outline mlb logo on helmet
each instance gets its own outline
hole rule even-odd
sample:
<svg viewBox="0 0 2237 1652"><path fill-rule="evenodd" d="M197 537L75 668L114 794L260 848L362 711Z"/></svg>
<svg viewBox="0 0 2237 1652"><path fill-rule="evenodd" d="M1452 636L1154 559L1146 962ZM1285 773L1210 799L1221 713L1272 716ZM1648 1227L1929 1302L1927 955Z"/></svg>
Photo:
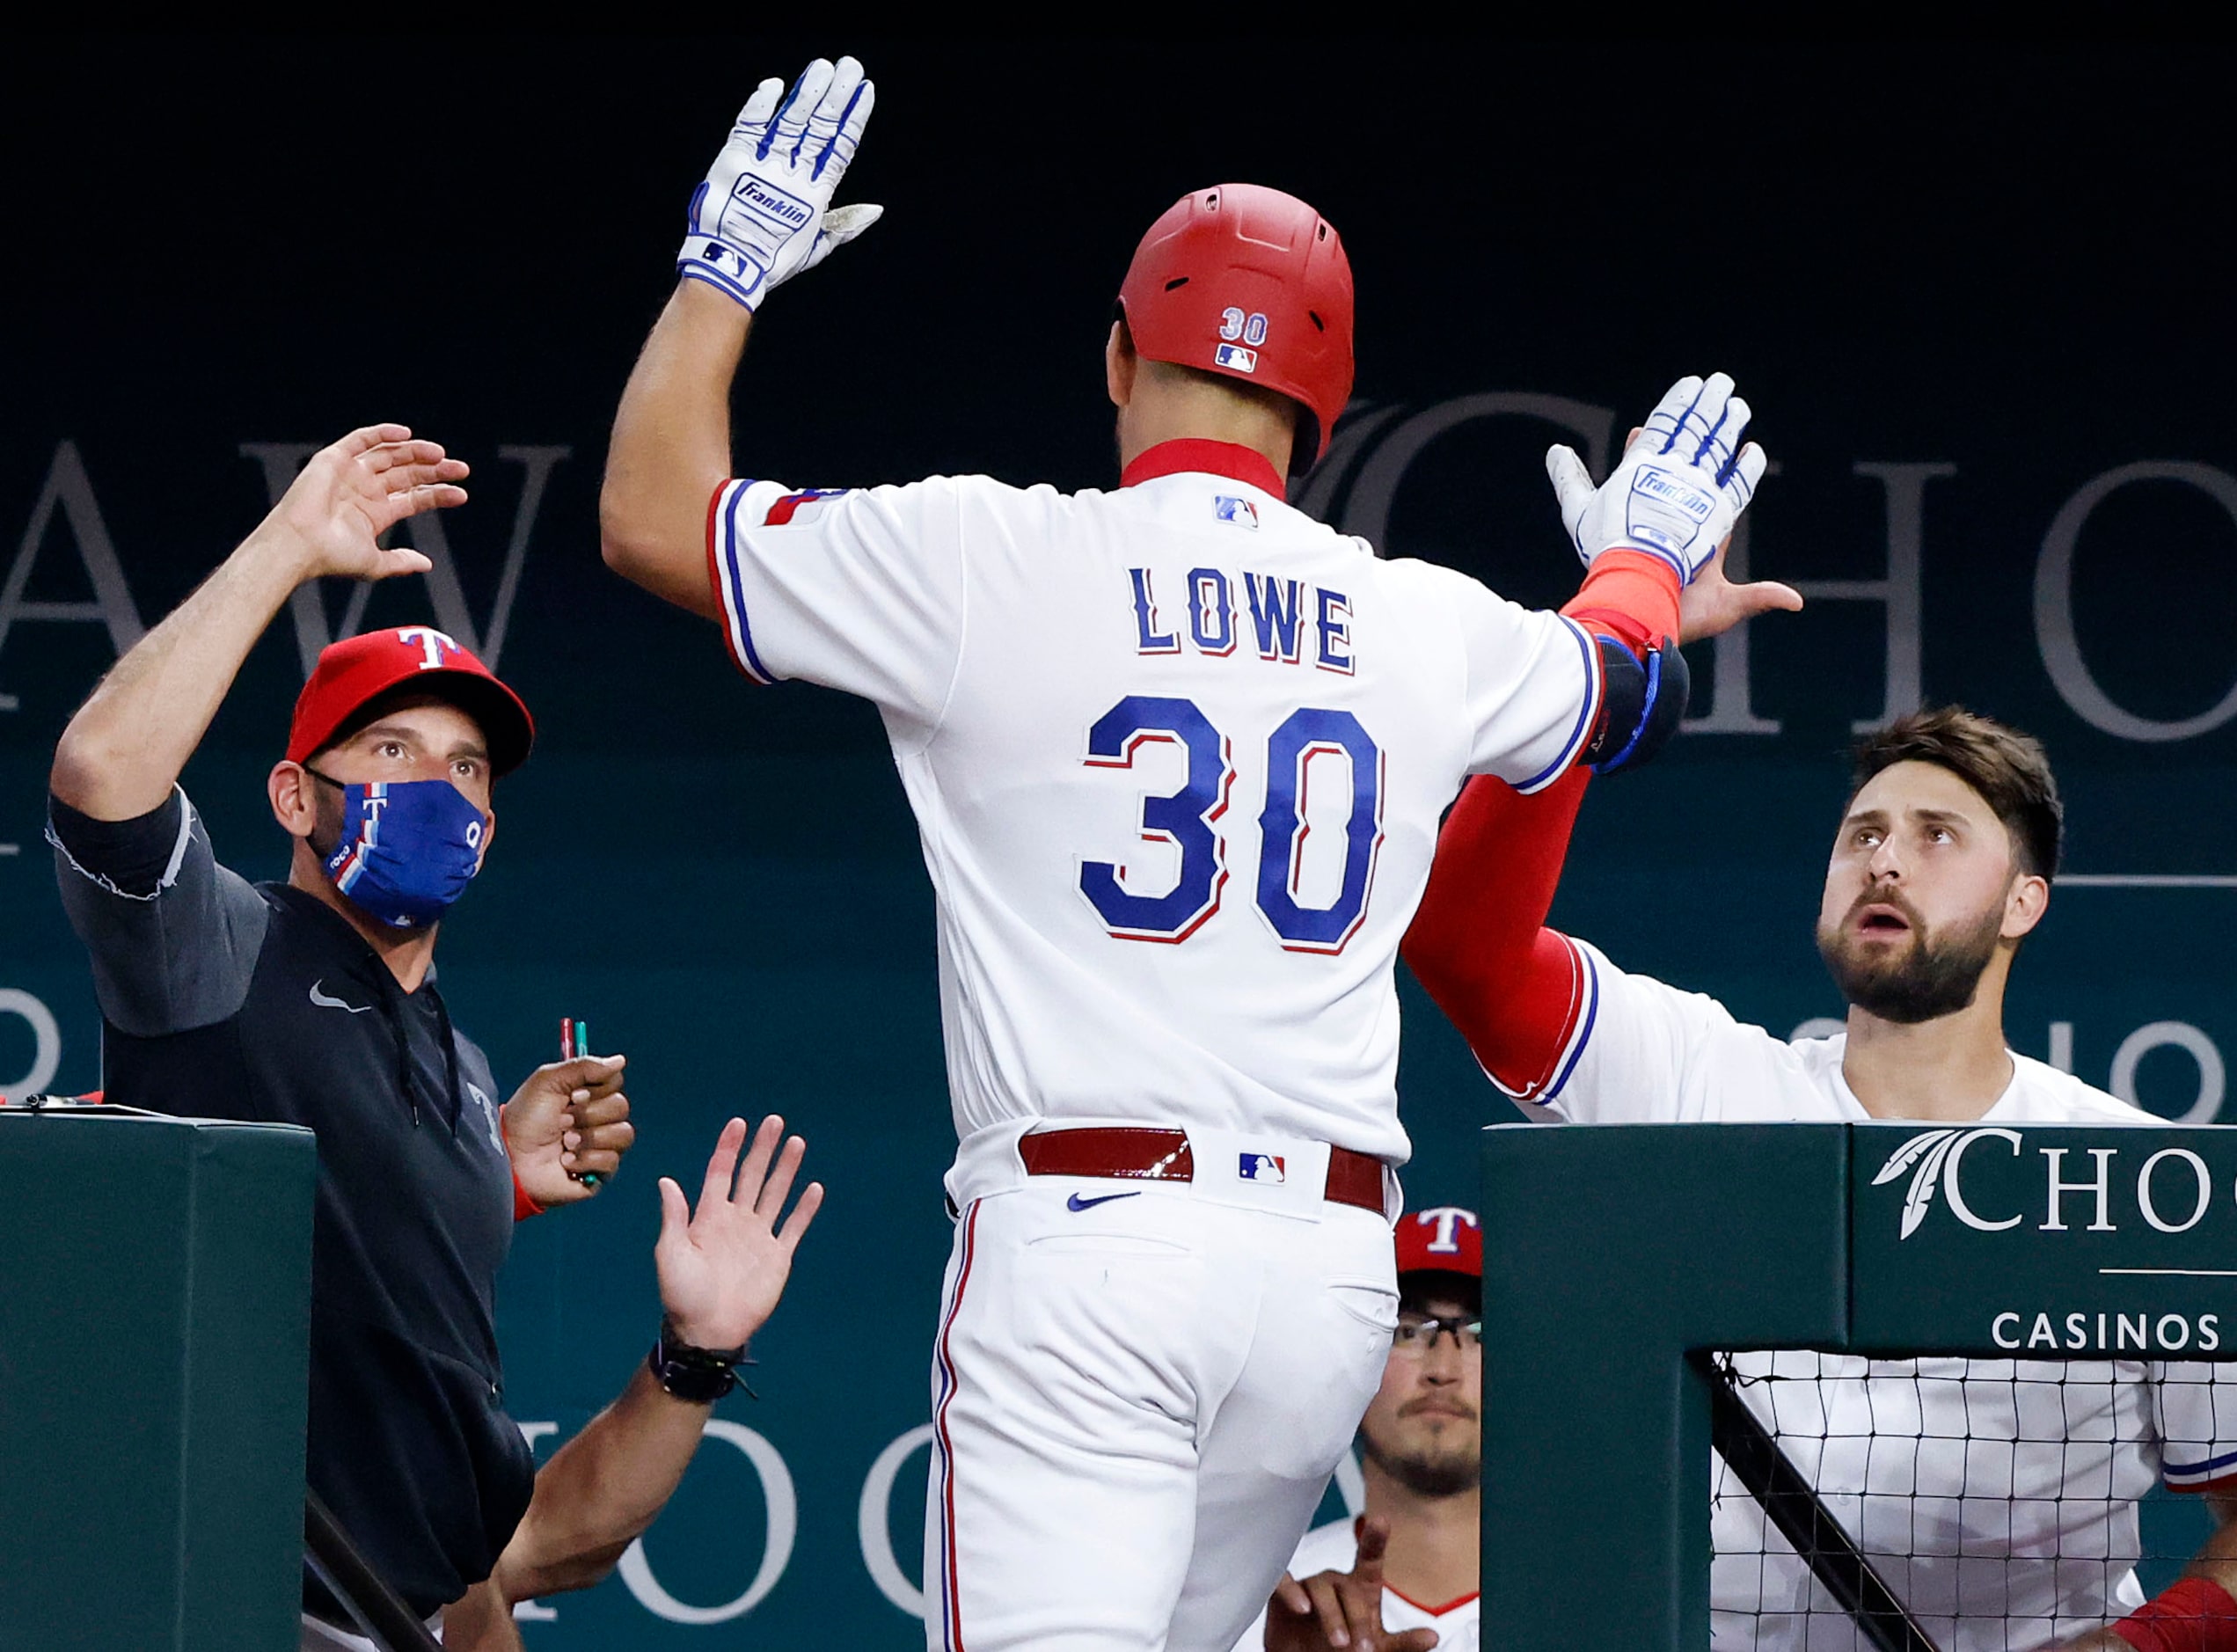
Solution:
<svg viewBox="0 0 2237 1652"><path fill-rule="evenodd" d="M1239 1177L1243 1180L1266 1183L1282 1184L1286 1181L1285 1159L1280 1156L1254 1152L1243 1152L1239 1155Z"/></svg>
<svg viewBox="0 0 2237 1652"><path fill-rule="evenodd" d="M1256 373L1257 354L1254 350L1238 345L1223 343L1218 346L1215 354L1215 363L1217 367L1242 373Z"/></svg>
<svg viewBox="0 0 2237 1652"><path fill-rule="evenodd" d="M1213 501L1217 520L1254 530L1260 525L1254 504L1247 500L1231 496L1216 496Z"/></svg>

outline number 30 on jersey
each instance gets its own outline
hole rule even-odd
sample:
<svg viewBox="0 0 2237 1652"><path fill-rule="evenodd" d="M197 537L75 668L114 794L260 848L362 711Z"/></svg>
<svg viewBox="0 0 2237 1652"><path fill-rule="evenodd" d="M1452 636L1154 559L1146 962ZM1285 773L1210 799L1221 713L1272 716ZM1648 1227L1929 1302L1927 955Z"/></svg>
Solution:
<svg viewBox="0 0 2237 1652"><path fill-rule="evenodd" d="M1363 921L1382 831L1383 757L1378 748L1351 712L1305 706L1292 713L1273 731L1266 744L1266 803L1259 818L1260 848L1255 905L1286 950L1339 954ZM1131 769L1141 749L1154 744L1178 744L1188 755L1188 778L1177 792L1144 798L1139 827L1142 840L1178 849L1181 869L1172 888L1160 895L1138 895L1123 888L1122 869L1108 861L1081 861L1078 886L1115 938L1176 943L1187 939L1218 910L1227 878L1222 823L1236 775L1231 741L1188 698L1129 695L1091 726L1085 763L1093 767ZM1333 784L1348 767L1351 786L1341 875L1333 901L1311 907L1300 902L1310 786Z"/></svg>

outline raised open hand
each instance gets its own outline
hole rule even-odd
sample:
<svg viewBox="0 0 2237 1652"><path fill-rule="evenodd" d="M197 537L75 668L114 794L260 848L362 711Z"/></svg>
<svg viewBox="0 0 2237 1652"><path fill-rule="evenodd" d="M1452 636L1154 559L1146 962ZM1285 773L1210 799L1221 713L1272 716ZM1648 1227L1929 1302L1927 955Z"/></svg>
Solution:
<svg viewBox="0 0 2237 1652"><path fill-rule="evenodd" d="M783 1119L773 1115L763 1120L741 1166L739 1159L748 1130L743 1120L734 1118L725 1126L709 1161L697 1210L691 1210L677 1181L662 1178L662 1225L654 1256L662 1305L679 1338L693 1347L721 1350L746 1344L773 1312L786 1282L794 1252L823 1199L822 1185L810 1182L780 1227L778 1220L805 1153L805 1143L796 1136L782 1142Z"/></svg>
<svg viewBox="0 0 2237 1652"><path fill-rule="evenodd" d="M289 535L306 563L303 576L335 575L373 581L427 571L432 564L416 550L383 548L379 536L409 516L466 502L466 491L457 485L470 471L434 442L415 439L403 425L382 424L361 428L313 455L259 530Z"/></svg>
<svg viewBox="0 0 2237 1652"><path fill-rule="evenodd" d="M1623 547L1670 561L1683 584L1692 582L1729 535L1767 467L1761 448L1743 440L1752 413L1727 375L1679 379L1627 444L1606 481L1596 486L1574 450L1558 444L1546 453L1548 471L1570 539L1589 567L1605 550Z"/></svg>
<svg viewBox="0 0 2237 1652"><path fill-rule="evenodd" d="M767 290L822 261L834 248L856 238L881 215L882 208L866 204L834 207L831 200L855 153L875 101L875 89L854 58L844 55L835 64L820 57L810 63L789 91L774 77L763 81L741 111L731 135L691 202L686 240L677 254L679 276L707 283L750 311L757 311Z"/></svg>

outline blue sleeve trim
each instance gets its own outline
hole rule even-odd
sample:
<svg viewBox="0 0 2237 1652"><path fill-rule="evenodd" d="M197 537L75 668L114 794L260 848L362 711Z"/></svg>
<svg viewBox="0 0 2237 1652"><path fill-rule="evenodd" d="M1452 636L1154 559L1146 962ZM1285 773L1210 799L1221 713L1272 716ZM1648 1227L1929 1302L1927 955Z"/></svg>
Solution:
<svg viewBox="0 0 2237 1652"><path fill-rule="evenodd" d="M1579 646L1584 667L1586 688L1577 720L1558 758L1535 777L1517 786L1516 790L1526 795L1544 788L1566 773L1589 742L1599 713L1605 688L1596 647L1585 629L1565 616L1555 616Z"/></svg>
<svg viewBox="0 0 2237 1652"><path fill-rule="evenodd" d="M736 548L738 528L736 516L751 483L735 484L723 514L721 553L735 623L731 629L741 663L757 682L765 686L778 680L760 659L753 643Z"/></svg>
<svg viewBox="0 0 2237 1652"><path fill-rule="evenodd" d="M2163 1475L2170 1480L2178 1475L2187 1476L2211 1475L2219 1471L2237 1466L2237 1450L2193 1464L2180 1465L2168 1462L2163 1466Z"/></svg>
<svg viewBox="0 0 2237 1652"><path fill-rule="evenodd" d="M1600 995L1597 968L1590 954L1571 942L1575 954L1583 967L1588 983L1586 1008L1568 1058L1539 1099L1548 1102L1559 1097L1572 1076L1590 1040L1596 1023Z"/></svg>

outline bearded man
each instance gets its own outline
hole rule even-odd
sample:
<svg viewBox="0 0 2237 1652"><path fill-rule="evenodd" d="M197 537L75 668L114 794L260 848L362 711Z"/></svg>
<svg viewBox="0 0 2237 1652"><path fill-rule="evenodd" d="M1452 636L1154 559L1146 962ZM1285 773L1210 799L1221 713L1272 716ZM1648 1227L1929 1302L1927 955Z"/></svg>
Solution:
<svg viewBox="0 0 2237 1652"><path fill-rule="evenodd" d="M1533 798L1473 782L1450 815L1404 955L1502 1089L1539 1117L1586 1122L1920 1120L1942 1124L2152 1124L2151 1115L2007 1047L2001 1020L2006 986L2021 944L2043 919L2058 862L2063 813L2047 757L2036 740L1985 717L1949 707L1917 712L1863 739L1822 892L1817 946L1848 1005L1844 1032L1784 1042L1706 997L1619 969L1600 950L1543 926L1586 778L1581 773ZM1946 1652L2222 1646L2237 1624L2237 1385L2207 1363L1881 1359L1790 1351L1734 1356L1744 1399L1927 1634ZM1720 1463L1714 1487L1713 1643L1718 1648L1861 1648L1862 1636ZM2180 1581L2147 1603L2133 1573L2140 1546L2136 1504L2157 1481L2204 1498L2217 1527Z"/></svg>

